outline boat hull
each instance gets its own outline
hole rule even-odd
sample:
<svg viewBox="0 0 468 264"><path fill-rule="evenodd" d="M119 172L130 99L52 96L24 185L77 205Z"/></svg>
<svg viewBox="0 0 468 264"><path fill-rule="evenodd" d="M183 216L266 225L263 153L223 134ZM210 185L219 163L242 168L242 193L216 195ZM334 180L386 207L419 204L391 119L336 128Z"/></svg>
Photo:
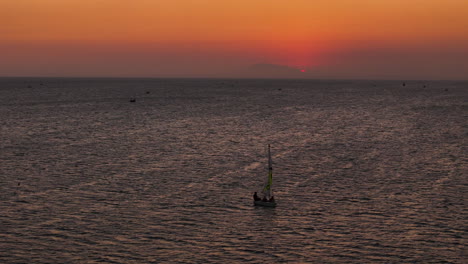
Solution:
<svg viewBox="0 0 468 264"><path fill-rule="evenodd" d="M272 202L258 201L254 201L254 205L257 206L272 207L276 207L276 202Z"/></svg>

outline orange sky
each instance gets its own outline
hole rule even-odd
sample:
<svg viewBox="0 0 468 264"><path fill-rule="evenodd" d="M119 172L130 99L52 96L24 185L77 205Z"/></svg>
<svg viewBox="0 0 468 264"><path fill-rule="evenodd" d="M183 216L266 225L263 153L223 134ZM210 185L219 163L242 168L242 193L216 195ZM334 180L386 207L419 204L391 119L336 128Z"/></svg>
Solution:
<svg viewBox="0 0 468 264"><path fill-rule="evenodd" d="M468 1L462 0L224 0L0 0L0 76L133 76L162 77L166 76L209 77L270 77L268 66L259 73L250 66L257 64L275 64L307 70L296 77L336 78L467 79L468 73Z"/></svg>

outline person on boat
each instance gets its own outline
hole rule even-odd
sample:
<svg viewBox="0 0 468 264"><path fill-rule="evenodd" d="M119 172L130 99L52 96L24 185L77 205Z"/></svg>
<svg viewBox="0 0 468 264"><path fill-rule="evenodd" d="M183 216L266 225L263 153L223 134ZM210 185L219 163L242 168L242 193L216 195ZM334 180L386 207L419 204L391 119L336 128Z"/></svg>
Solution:
<svg viewBox="0 0 468 264"><path fill-rule="evenodd" d="M265 195L262 200L264 202L268 202L268 200Z"/></svg>
<svg viewBox="0 0 468 264"><path fill-rule="evenodd" d="M259 198L256 191L253 196L255 202L256 201L262 200L260 198L260 196Z"/></svg>
<svg viewBox="0 0 468 264"><path fill-rule="evenodd" d="M271 196L271 199L270 197L269 202L275 202L274 197L275 196Z"/></svg>

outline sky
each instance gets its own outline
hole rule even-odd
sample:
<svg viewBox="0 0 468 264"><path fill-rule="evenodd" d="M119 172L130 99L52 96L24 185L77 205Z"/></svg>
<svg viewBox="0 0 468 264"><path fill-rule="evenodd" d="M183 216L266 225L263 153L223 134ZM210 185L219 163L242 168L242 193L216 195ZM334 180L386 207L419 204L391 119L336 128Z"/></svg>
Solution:
<svg viewBox="0 0 468 264"><path fill-rule="evenodd" d="M102 77L199 77L222 78L297 78L354 79L431 79L468 80L468 0L178 0L0 0L0 76Z"/></svg>

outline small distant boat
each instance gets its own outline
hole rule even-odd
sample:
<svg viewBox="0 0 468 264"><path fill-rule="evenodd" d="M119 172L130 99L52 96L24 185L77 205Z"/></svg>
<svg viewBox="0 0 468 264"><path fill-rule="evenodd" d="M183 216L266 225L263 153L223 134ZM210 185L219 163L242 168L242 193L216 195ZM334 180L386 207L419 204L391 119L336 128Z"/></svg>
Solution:
<svg viewBox="0 0 468 264"><path fill-rule="evenodd" d="M270 145L268 145L268 175L267 180L261 192L263 194L263 198L258 197L256 192L254 195L254 205L259 206L272 207L276 207L276 203L273 196L272 185L273 182L272 177L272 162L270 150Z"/></svg>

